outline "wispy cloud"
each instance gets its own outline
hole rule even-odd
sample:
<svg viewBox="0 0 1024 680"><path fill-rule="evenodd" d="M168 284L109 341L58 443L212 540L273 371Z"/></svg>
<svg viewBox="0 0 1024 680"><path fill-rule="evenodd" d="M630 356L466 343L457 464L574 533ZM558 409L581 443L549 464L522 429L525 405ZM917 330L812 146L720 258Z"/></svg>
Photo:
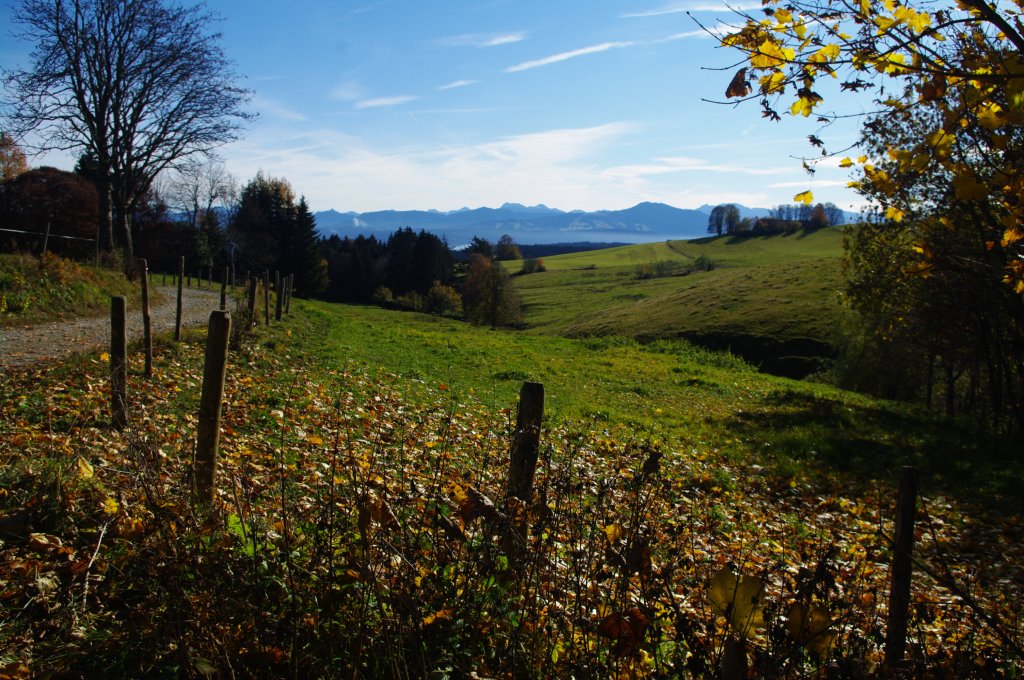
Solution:
<svg viewBox="0 0 1024 680"><path fill-rule="evenodd" d="M492 47L517 43L526 39L526 34L522 32L504 32L506 33L474 34L464 34L444 37L437 40L438 44L449 47L477 47L481 48Z"/></svg>
<svg viewBox="0 0 1024 680"><path fill-rule="evenodd" d="M384 97L359 100L354 105L356 109L378 108L395 106L418 99L418 97L411 95L402 95L398 96Z"/></svg>
<svg viewBox="0 0 1024 680"><path fill-rule="evenodd" d="M536 60L528 61L506 68L505 73L520 72L561 62L582 56L599 53L615 49L633 46L635 43L631 41L608 42L560 53Z"/></svg>
<svg viewBox="0 0 1024 680"><path fill-rule="evenodd" d="M638 18L658 16L686 12L690 7L685 3L672 3L672 4L649 10L637 12L633 12L621 15L621 18Z"/></svg>
<svg viewBox="0 0 1024 680"><path fill-rule="evenodd" d="M848 180L826 180L818 179L810 180L804 179L803 181L781 182L769 184L768 188L782 189L783 188L793 188L808 189L832 187L843 187L847 186Z"/></svg>
<svg viewBox="0 0 1024 680"><path fill-rule="evenodd" d="M275 100L257 94L253 99L252 103L255 109L262 114L266 114L286 121L295 122L303 122L307 120L306 115Z"/></svg>
<svg viewBox="0 0 1024 680"><path fill-rule="evenodd" d="M364 90L359 84L354 81L348 80L336 86L329 91L328 96L330 99L338 101L355 101L365 98Z"/></svg>
<svg viewBox="0 0 1024 680"><path fill-rule="evenodd" d="M715 3L695 3L677 2L648 10L628 13L620 15L620 18L643 18L690 12L727 12L752 10L761 8L761 3L755 2L729 4L725 2Z"/></svg>
<svg viewBox="0 0 1024 680"><path fill-rule="evenodd" d="M477 80L457 80L437 87L438 90L448 90L460 88L472 85L477 83Z"/></svg>
<svg viewBox="0 0 1024 680"><path fill-rule="evenodd" d="M605 169L602 174L619 177L625 179L684 172L707 172L752 175L757 176L777 176L781 173L788 173L792 168L760 166L710 162L702 158L681 156L653 158L650 163L617 166Z"/></svg>

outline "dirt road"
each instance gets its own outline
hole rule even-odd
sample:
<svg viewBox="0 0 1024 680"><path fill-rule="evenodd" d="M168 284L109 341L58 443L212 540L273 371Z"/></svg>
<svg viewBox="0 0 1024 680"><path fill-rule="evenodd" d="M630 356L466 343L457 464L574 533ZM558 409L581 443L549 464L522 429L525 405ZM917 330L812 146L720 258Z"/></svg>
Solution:
<svg viewBox="0 0 1024 680"><path fill-rule="evenodd" d="M0 328L0 369L15 369L27 367L43 361L63 358L82 351L110 348L110 316L87 317L33 325ZM210 312L219 308L219 291L199 290L190 288L183 291L183 326L202 325L208 323ZM176 289L162 286L163 302L151 308L154 334L173 329L176 315ZM140 302L136 299L128 299L127 326L130 341L142 337L142 318Z"/></svg>

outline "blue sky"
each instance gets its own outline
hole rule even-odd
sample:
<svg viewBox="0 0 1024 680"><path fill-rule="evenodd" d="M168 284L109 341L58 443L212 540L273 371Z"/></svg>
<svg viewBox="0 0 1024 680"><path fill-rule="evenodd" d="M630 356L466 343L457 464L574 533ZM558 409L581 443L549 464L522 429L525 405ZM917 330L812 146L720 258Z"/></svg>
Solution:
<svg viewBox="0 0 1024 680"><path fill-rule="evenodd" d="M813 178L803 171L798 157L814 154L806 135L817 132L835 148L855 140L855 127L820 133L811 120L785 118L782 124L762 120L756 101L737 107L702 102L721 99L732 72L706 70L732 66L738 57L705 36L686 10L710 27L733 17L717 0L566 0L544 3L532 0L433 1L393 0L342 2L326 0L209 0L207 7L221 16L222 46L254 93L252 107L259 115L242 140L220 150L229 170L244 182L258 171L288 179L314 210L453 209L517 202L565 209L623 209L645 200L685 207L730 202L766 207L791 201L793 195L810 188L817 199L850 208L861 205L858 196L845 187L849 177L835 159L822 163ZM29 47L4 36L0 66L25 65ZM32 160L69 168L70 160L52 156ZM8 25L9 8L2 8L0 23Z"/></svg>

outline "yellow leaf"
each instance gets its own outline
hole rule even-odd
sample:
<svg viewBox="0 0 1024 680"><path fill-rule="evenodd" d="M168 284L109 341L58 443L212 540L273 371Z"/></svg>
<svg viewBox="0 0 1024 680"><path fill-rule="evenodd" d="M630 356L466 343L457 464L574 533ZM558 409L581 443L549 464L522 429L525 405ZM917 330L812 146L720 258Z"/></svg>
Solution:
<svg viewBox="0 0 1024 680"><path fill-rule="evenodd" d="M998 104L990 102L981 107L978 113L978 119L980 124L988 130L993 130L999 127L1003 124L1002 109Z"/></svg>
<svg viewBox="0 0 1024 680"><path fill-rule="evenodd" d="M780 71L776 71L769 75L762 76L759 80L762 94L773 94L783 91L785 87L785 74Z"/></svg>
<svg viewBox="0 0 1024 680"><path fill-rule="evenodd" d="M809 57L809 62L828 63L838 58L840 53L840 48L838 44L831 44L823 47Z"/></svg>
<svg viewBox="0 0 1024 680"><path fill-rule="evenodd" d="M976 179L972 173L957 174L953 179L953 184L956 196L959 200L968 201L984 200L988 195L988 189Z"/></svg>
<svg viewBox="0 0 1024 680"><path fill-rule="evenodd" d="M792 60L796 53L790 48L782 48L777 43L770 39L766 38L758 47L756 52L751 55L750 61L751 67L765 69L780 66Z"/></svg>
<svg viewBox="0 0 1024 680"><path fill-rule="evenodd" d="M801 202L806 205L810 205L814 199L812 191L807 190L798 194L793 197L794 202L801 203Z"/></svg>
<svg viewBox="0 0 1024 680"><path fill-rule="evenodd" d="M793 17L791 11L783 8L774 10L773 17L779 24L786 24L791 22Z"/></svg>
<svg viewBox="0 0 1024 680"><path fill-rule="evenodd" d="M852 159L847 157L840 161L839 166L841 168L847 168L851 167L855 164Z"/></svg>
<svg viewBox="0 0 1024 680"><path fill-rule="evenodd" d="M109 353L105 352L101 353L99 358L101 362L108 362L110 359Z"/></svg>
<svg viewBox="0 0 1024 680"><path fill-rule="evenodd" d="M94 475L94 470L92 465L88 461L83 458L79 457L76 462L76 465L79 478L86 480L91 479Z"/></svg>
<svg viewBox="0 0 1024 680"><path fill-rule="evenodd" d="M623 536L625 532L619 525L611 524L604 527L604 532L609 542L613 543Z"/></svg>
<svg viewBox="0 0 1024 680"><path fill-rule="evenodd" d="M887 206L885 214L886 218L890 219L897 223L902 221L905 215L903 211L893 206Z"/></svg>
<svg viewBox="0 0 1024 680"><path fill-rule="evenodd" d="M106 498L102 504L102 509L104 513L109 515L113 515L117 513L119 509L119 504L115 500L110 498Z"/></svg>
<svg viewBox="0 0 1024 680"><path fill-rule="evenodd" d="M324 441L319 435L313 434L308 437L307 440L311 445L318 446L323 445Z"/></svg>

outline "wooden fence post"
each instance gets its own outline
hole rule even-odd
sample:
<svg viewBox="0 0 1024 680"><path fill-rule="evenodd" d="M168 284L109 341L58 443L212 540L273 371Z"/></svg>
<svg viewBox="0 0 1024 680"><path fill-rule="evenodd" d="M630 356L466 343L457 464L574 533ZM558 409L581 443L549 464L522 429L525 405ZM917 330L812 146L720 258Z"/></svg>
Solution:
<svg viewBox="0 0 1024 680"><path fill-rule="evenodd" d="M902 469L897 499L893 546L893 561L892 565L885 656L886 665L891 669L895 669L904 659L911 597L912 559L915 529L917 484L915 468L907 466Z"/></svg>
<svg viewBox="0 0 1024 680"><path fill-rule="evenodd" d="M286 302L285 313L290 314L290 301L292 296L294 285L294 274L290 274L288 278L287 293Z"/></svg>
<svg viewBox="0 0 1024 680"><path fill-rule="evenodd" d="M275 321L279 323L282 319L282 307L283 301L281 287L281 277L279 271L275 271L275 284L274 288L275 292Z"/></svg>
<svg viewBox="0 0 1024 680"><path fill-rule="evenodd" d="M148 379L152 377L153 352L152 329L152 321L149 292L149 282L148 263L146 259L141 259L140 262L142 277L142 285L141 289L142 295L143 338L144 346L145 368L145 375Z"/></svg>
<svg viewBox="0 0 1024 680"><path fill-rule="evenodd" d="M536 464L538 459L540 431L544 405L544 391L543 384L535 382L525 382L521 388L516 427L514 432L510 457L511 459L506 498L515 497L526 503L531 502Z"/></svg>
<svg viewBox="0 0 1024 680"><path fill-rule="evenodd" d="M270 326L270 311L269 307L270 301L269 272L269 270L265 270L263 276L264 298L264 307L265 325Z"/></svg>
<svg viewBox="0 0 1024 680"><path fill-rule="evenodd" d="M511 529L503 536L502 545L514 569L519 572L528 538L529 524L527 514L529 505L532 499L535 471L539 453L540 431L544 405L544 389L541 383L525 382L521 388L517 419L510 454L510 467L505 498L506 504L513 498L521 501L510 512Z"/></svg>
<svg viewBox="0 0 1024 680"><path fill-rule="evenodd" d="M226 301L228 278L229 270L227 266L225 266L222 271L222 275L220 293L220 310L223 311L226 309Z"/></svg>
<svg viewBox="0 0 1024 680"><path fill-rule="evenodd" d="M176 316L175 333L174 337L175 341L180 341L181 336L182 314L183 292L183 281L185 274L185 260L184 256L180 256L179 261L179 265L177 291L177 301Z"/></svg>
<svg viewBox="0 0 1024 680"><path fill-rule="evenodd" d="M111 327L110 368L111 400L112 424L115 429L123 429L127 424L127 396L126 392L127 374L126 349L127 343L126 320L126 298L122 296L111 296Z"/></svg>
<svg viewBox="0 0 1024 680"><path fill-rule="evenodd" d="M203 381L198 418L195 478L197 495L200 502L206 505L212 504L214 500L221 413L223 397L228 343L230 336L231 319L228 312L222 310L211 312L205 354Z"/></svg>
<svg viewBox="0 0 1024 680"><path fill-rule="evenodd" d="M254 319L257 288L257 279L253 277L249 279L249 287L247 303L247 311L246 322L250 327L253 323Z"/></svg>

